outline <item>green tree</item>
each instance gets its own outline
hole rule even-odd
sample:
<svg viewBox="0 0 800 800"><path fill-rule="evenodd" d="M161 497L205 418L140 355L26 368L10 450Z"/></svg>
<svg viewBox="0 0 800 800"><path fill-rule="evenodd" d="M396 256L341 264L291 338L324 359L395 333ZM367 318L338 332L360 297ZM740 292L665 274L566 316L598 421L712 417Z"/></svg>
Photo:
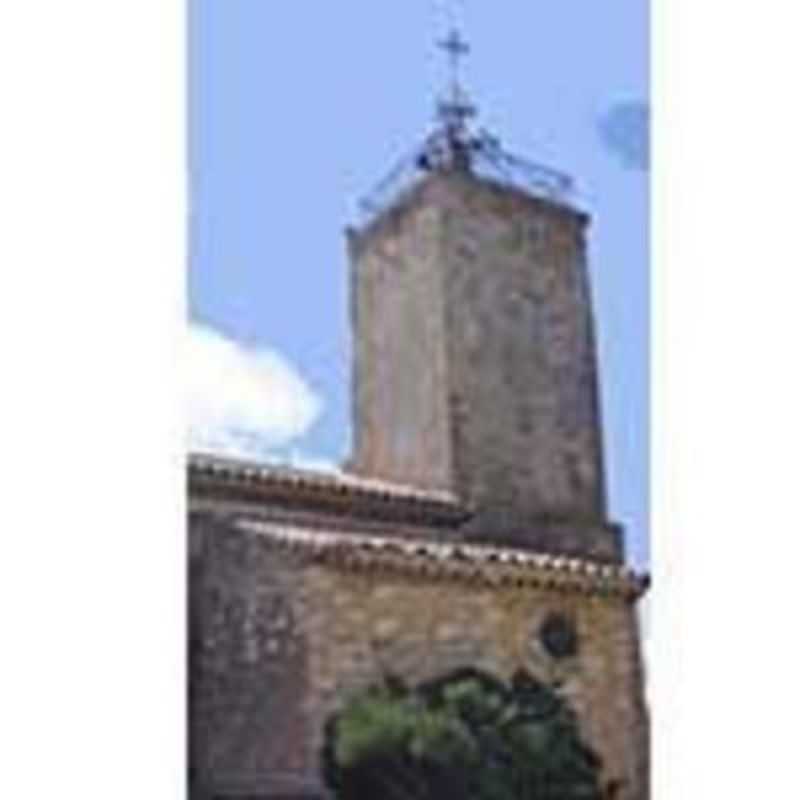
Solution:
<svg viewBox="0 0 800 800"><path fill-rule="evenodd" d="M508 684L477 670L464 669L411 690L393 678L357 697L329 721L322 766L327 783L340 800L602 800L599 759L582 740L575 715L558 695L521 671Z"/></svg>

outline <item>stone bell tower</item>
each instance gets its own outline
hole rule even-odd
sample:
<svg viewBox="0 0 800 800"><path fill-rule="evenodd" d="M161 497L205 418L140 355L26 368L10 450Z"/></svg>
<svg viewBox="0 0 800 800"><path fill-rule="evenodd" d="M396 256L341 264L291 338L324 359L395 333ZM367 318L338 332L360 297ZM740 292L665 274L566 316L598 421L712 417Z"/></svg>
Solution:
<svg viewBox="0 0 800 800"><path fill-rule="evenodd" d="M570 179L505 153L487 133L472 135L467 122L474 112L455 77L452 96L439 107L440 126L408 163L414 179L374 202L364 226L349 231L354 339L354 471L394 481L451 490L476 512L466 535L527 545L546 551L616 560L621 556L617 529L607 524L594 326L586 259L588 217L570 204ZM458 36L442 43L455 57L466 50Z"/></svg>
<svg viewBox="0 0 800 800"><path fill-rule="evenodd" d="M610 800L646 800L648 787L648 724L635 606L648 584L624 565L620 533L606 518L596 352L586 264L587 217L572 202L568 178L510 155L489 134L470 130L472 110L456 77L433 132L371 197L359 226L349 232L353 316L355 448L347 471L329 474L196 453L189 461L189 616L190 798L197 800L328 800L337 794L329 770L335 719L348 704L394 677L413 688L468 670L512 687L519 676L562 697L576 717L582 740L595 756L599 795ZM454 34L444 44L456 64L466 45Z"/></svg>

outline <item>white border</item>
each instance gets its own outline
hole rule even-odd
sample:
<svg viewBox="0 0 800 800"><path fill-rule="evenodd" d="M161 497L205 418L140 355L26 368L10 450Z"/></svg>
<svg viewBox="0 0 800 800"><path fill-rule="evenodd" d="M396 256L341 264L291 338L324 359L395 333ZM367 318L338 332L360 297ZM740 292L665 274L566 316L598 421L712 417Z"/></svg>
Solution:
<svg viewBox="0 0 800 800"><path fill-rule="evenodd" d="M651 606L654 641L650 650L654 728L653 773L655 798L749 798L787 795L794 784L799 663L796 610L798 509L798 348L798 177L797 6L775 0L757 3L656 1L654 17L654 218L653 557L655 580Z"/></svg>
<svg viewBox="0 0 800 800"><path fill-rule="evenodd" d="M2 661L3 794L10 797L173 798L184 795L183 514L177 340L185 318L182 266L185 261L184 4L168 0L50 2L27 0L0 10L0 93L3 115L0 154L3 394L1 479L3 503L0 590ZM796 578L798 411L798 156L796 6L775 0L755 4L656 0L654 19L655 224L654 229L654 562L652 675L655 797L783 797L794 786L798 659Z"/></svg>
<svg viewBox="0 0 800 800"><path fill-rule="evenodd" d="M175 800L185 794L184 533L179 341L185 324L184 272L186 256L185 5L175 0L71 0L62 3L27 0L0 8L0 133L2 390L0 610L2 637L0 724L3 728L0 794L10 798L83 798L87 800Z"/></svg>

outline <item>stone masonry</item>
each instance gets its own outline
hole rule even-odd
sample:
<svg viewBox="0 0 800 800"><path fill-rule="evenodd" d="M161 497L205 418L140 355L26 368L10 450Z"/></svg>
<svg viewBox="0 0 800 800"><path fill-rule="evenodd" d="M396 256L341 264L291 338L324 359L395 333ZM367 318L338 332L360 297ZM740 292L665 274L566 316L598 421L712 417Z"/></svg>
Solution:
<svg viewBox="0 0 800 800"><path fill-rule="evenodd" d="M648 796L648 726L635 606L647 583L625 567L621 530L606 517L597 364L586 260L586 217L573 209L457 171L433 171L360 231L349 231L354 343L354 452L344 471L328 475L195 455L189 459L189 773L191 800L309 800L328 797L319 774L325 723L349 697L392 674L414 684L463 667L478 667L506 679L521 667L565 696L578 716L586 739L602 758L604 784L614 788L613 800L645 800ZM576 644L566 656L546 647L546 621L565 620Z"/></svg>
<svg viewBox="0 0 800 800"><path fill-rule="evenodd" d="M417 515L416 499L385 497L386 510L366 504L330 478L328 490L342 505L323 509L323 497L290 512L271 490L278 480L265 469L257 479L242 474L227 485L202 473L192 477L190 704L193 798L306 798L327 796L318 776L325 721L351 696L392 674L414 683L469 665L508 678L520 667L562 692L580 718L586 736L604 761L603 781L620 785L620 800L640 800L647 796L647 726L634 605L646 584L624 567L465 544L430 508L430 525ZM552 657L541 643L542 622L555 612L570 619L577 633L577 653L566 659ZM264 484L269 499L244 501L237 490L237 483Z"/></svg>
<svg viewBox="0 0 800 800"><path fill-rule="evenodd" d="M606 526L601 433L592 313L586 268L585 214L460 172L433 174L363 231L350 231L353 297L355 449L352 470L398 482L451 489L476 511L474 534L530 546L611 558L621 555L614 531ZM547 524L567 519L574 534L585 525L584 537L547 536Z"/></svg>

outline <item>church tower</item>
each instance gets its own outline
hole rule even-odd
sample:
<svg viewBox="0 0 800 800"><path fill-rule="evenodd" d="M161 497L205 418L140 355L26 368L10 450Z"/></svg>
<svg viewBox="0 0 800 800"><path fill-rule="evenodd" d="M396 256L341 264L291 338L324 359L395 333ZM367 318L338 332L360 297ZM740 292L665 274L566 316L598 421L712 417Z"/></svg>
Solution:
<svg viewBox="0 0 800 800"><path fill-rule="evenodd" d="M551 771L563 764L563 720L573 720L581 745L566 749L580 756L581 796L611 800L648 800L648 724L636 608L649 580L625 566L620 530L606 519L597 358L586 260L588 217L573 204L570 179L507 153L491 135L472 130L473 109L461 87L456 69L467 45L454 33L442 44L453 60L453 81L433 131L365 202L365 217L349 233L354 344L354 453L345 470L330 473L248 462L207 453L189 456L189 780L191 800L324 800L407 795L406 791L345 792L337 768L363 778L386 777L368 758L366 772L355 772L336 742L342 714L403 685L403 720L419 713L434 687L455 679L491 689L514 709L510 717L496 704L495 732L519 741L547 743L547 755L509 757L465 704L458 729L494 764L493 782L543 769L543 780L511 796L540 797L539 786L564 787ZM393 766L417 764L416 746L398 743ZM528 735L533 724L558 724L559 737ZM435 798L475 796L471 791L424 793ZM461 767L448 773L461 786Z"/></svg>
<svg viewBox="0 0 800 800"><path fill-rule="evenodd" d="M354 353L354 472L397 482L451 490L476 513L465 535L566 554L616 560L621 557L617 530L606 523L601 424L592 311L586 259L588 217L570 203L570 179L506 154L493 137L470 132L468 121L474 112L455 76L451 96L440 105L438 129L410 159L404 174L382 189L389 196L372 201L364 226L349 231ZM457 60L467 47L455 33L443 45Z"/></svg>

